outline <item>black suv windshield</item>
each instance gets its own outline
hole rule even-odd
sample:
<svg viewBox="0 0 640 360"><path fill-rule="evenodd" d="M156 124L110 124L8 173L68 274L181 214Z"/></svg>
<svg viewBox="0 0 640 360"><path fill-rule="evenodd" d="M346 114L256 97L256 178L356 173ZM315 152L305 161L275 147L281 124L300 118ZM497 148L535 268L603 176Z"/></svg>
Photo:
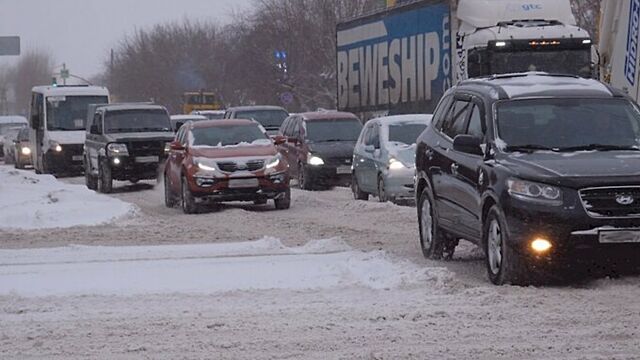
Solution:
<svg viewBox="0 0 640 360"><path fill-rule="evenodd" d="M195 128L191 129L190 142L190 146L210 146L214 147L229 146L244 144L268 145L272 142L263 131L256 125L231 125L227 126L222 126Z"/></svg>
<svg viewBox="0 0 640 360"><path fill-rule="evenodd" d="M601 150L631 150L638 149L640 134L640 114L636 106L624 99L535 99L531 100L518 100L503 102L497 106L497 121L499 136L506 144L508 150L552 150L556 151Z"/></svg>
<svg viewBox="0 0 640 360"><path fill-rule="evenodd" d="M243 111L237 112L235 117L239 119L252 119L257 121L261 124L266 128L279 128L283 122L289 115L286 111L282 110L256 110L252 111Z"/></svg>
<svg viewBox="0 0 640 360"><path fill-rule="evenodd" d="M47 98L47 129L52 131L57 130L68 131L85 130L87 112L89 104L104 104L108 103L108 97L104 96L55 96Z"/></svg>
<svg viewBox="0 0 640 360"><path fill-rule="evenodd" d="M308 142L321 142L344 141L357 141L358 138L362 129L361 123L355 119L329 119L325 120L315 120L306 122L306 137Z"/></svg>
<svg viewBox="0 0 640 360"><path fill-rule="evenodd" d="M166 111L158 109L138 109L134 110L119 110L106 112L104 121L105 133L117 133L140 132L163 131L171 131L170 119Z"/></svg>
<svg viewBox="0 0 640 360"><path fill-rule="evenodd" d="M426 126L425 124L393 124L389 126L389 142L397 142L406 144L410 145L415 144L418 137L425 130Z"/></svg>

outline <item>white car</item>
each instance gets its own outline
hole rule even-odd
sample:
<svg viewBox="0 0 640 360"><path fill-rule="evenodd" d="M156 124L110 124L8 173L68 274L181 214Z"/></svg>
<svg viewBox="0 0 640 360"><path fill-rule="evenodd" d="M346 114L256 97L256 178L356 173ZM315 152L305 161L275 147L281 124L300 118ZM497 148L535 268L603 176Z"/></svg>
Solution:
<svg viewBox="0 0 640 360"><path fill-rule="evenodd" d="M203 115L199 115L193 114L191 115L172 115L170 118L172 128L174 132L177 132L179 128L187 122L189 121L193 121L195 122L200 121L204 121L209 120L208 118Z"/></svg>
<svg viewBox="0 0 640 360"><path fill-rule="evenodd" d="M368 121L362 131L354 150L352 188L355 200L367 200L370 195L376 195L381 202L409 202L414 199L415 147L416 141L420 134L425 130L433 115L421 114L382 117Z"/></svg>
<svg viewBox="0 0 640 360"><path fill-rule="evenodd" d="M26 118L21 116L0 116L0 157L4 157L5 151L5 147L10 147L14 145L12 141L15 137L20 129L21 128L28 125L28 122Z"/></svg>

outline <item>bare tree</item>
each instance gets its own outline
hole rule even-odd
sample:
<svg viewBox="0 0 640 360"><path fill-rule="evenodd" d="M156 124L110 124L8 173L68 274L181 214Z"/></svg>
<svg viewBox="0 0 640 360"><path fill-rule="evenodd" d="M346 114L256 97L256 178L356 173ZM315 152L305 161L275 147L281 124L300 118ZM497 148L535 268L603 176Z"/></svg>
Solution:
<svg viewBox="0 0 640 360"><path fill-rule="evenodd" d="M15 67L11 81L12 82L15 96L15 111L24 114L28 113L31 95L31 91L34 86L49 84L52 78L54 64L52 56L47 52L39 50L29 51L22 55Z"/></svg>
<svg viewBox="0 0 640 360"><path fill-rule="evenodd" d="M572 8L578 24L581 27L587 30L590 34L592 38L597 39L597 27L600 11L601 0L572 0Z"/></svg>

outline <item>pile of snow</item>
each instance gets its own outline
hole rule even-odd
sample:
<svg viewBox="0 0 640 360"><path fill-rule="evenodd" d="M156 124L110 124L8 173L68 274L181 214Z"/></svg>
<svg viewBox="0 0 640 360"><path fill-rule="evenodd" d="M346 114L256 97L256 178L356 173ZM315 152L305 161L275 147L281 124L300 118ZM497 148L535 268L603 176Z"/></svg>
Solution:
<svg viewBox="0 0 640 360"><path fill-rule="evenodd" d="M75 246L50 249L0 250L0 291L0 295L16 295L28 297L91 295L111 295L126 296L173 293L202 294L279 289L284 290L302 290L336 288L357 286L375 289L386 289L408 284L418 284L438 277L447 278L446 270L432 268L436 273L429 275L426 270L408 262L393 262L383 251L367 252L354 251L341 241L333 239L308 242L305 246L294 248L285 247L278 239L266 238L253 242L194 245L135 247L101 247Z"/></svg>
<svg viewBox="0 0 640 360"><path fill-rule="evenodd" d="M135 207L129 203L90 191L85 186L65 184L48 175L36 175L30 172L15 170L7 166L0 166L0 229L31 229L64 228L76 226L88 226L112 222L122 217L135 214Z"/></svg>

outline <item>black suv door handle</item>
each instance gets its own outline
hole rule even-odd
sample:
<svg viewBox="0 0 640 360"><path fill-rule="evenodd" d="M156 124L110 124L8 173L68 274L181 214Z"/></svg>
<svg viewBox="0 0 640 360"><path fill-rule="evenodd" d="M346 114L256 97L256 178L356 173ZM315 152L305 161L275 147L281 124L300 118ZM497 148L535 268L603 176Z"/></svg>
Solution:
<svg viewBox="0 0 640 360"><path fill-rule="evenodd" d="M451 173L455 175L459 174L458 173L459 165L455 163L454 162L451 166Z"/></svg>

